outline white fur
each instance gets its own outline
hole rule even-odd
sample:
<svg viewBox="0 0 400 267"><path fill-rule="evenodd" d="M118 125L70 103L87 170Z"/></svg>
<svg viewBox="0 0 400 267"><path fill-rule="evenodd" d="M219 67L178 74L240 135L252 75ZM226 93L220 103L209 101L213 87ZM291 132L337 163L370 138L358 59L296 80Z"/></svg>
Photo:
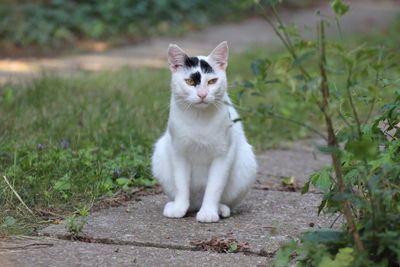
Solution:
<svg viewBox="0 0 400 267"><path fill-rule="evenodd" d="M230 209L243 199L254 181L256 172L256 161L252 148L247 142L241 122L231 122L239 116L236 111L230 104L231 102L227 94L227 83L225 69L227 65L228 49L226 42L222 42L208 57L198 57L205 59L212 67L215 73L206 74L202 73L201 84L195 88L186 84L184 79L188 78L188 70L183 67L182 63L184 52L177 45L170 45L168 52L172 79L171 83L172 91L168 124L166 131L162 137L157 141L152 159L152 171L154 176L159 182L171 201L166 204L163 212L164 216L175 218L184 217L188 210L198 211L196 219L200 222L217 222L220 217L230 217ZM214 78L218 78L217 84L208 85L207 81ZM202 103L198 93L204 91L207 95Z"/></svg>

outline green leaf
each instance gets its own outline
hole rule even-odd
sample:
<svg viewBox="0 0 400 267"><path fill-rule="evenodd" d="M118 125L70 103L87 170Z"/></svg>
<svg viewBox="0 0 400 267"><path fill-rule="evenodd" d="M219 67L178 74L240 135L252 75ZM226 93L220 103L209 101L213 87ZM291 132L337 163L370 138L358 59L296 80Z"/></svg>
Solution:
<svg viewBox="0 0 400 267"><path fill-rule="evenodd" d="M242 99L242 98L244 94L245 90L243 89L244 90L240 90L237 94L237 98L238 100Z"/></svg>
<svg viewBox="0 0 400 267"><path fill-rule="evenodd" d="M325 207L326 207L328 201L329 200L325 199L323 200L322 200L318 208L318 210L317 214L320 215L320 214Z"/></svg>
<svg viewBox="0 0 400 267"><path fill-rule="evenodd" d="M340 149L338 147L330 146L316 146L317 149L321 152L325 154L331 154L340 153Z"/></svg>
<svg viewBox="0 0 400 267"><path fill-rule="evenodd" d="M259 59L257 60L252 62L251 64L251 68L254 75L259 76L258 78L261 80L263 80L267 78L267 71L271 64L271 61L267 59Z"/></svg>
<svg viewBox="0 0 400 267"><path fill-rule="evenodd" d="M124 191L128 191L129 189L129 185L128 184L124 184L122 187L122 188Z"/></svg>
<svg viewBox="0 0 400 267"><path fill-rule="evenodd" d="M311 56L315 54L315 51L308 51L306 52L301 55L295 60L294 60L292 64L292 68L296 67L302 63L304 61Z"/></svg>
<svg viewBox="0 0 400 267"><path fill-rule="evenodd" d="M340 0L334 0L331 5L336 15L341 16L342 16L348 12L350 8L350 6L345 4Z"/></svg>
<svg viewBox="0 0 400 267"><path fill-rule="evenodd" d="M331 185L334 180L333 179L330 175L331 168L324 168L324 169L318 172L311 175L310 178L310 182L315 186L326 192L327 191L328 191Z"/></svg>
<svg viewBox="0 0 400 267"><path fill-rule="evenodd" d="M234 253L236 253L238 249L238 247L236 243L235 243L231 244L231 245L229 249L229 252Z"/></svg>
<svg viewBox="0 0 400 267"><path fill-rule="evenodd" d="M354 260L354 250L351 248L341 248L336 256L334 260L333 260L328 256L324 256L318 266L321 267L347 267L352 266L352 264Z"/></svg>
<svg viewBox="0 0 400 267"><path fill-rule="evenodd" d="M142 182L144 186L150 187L156 184L156 181L154 180L147 179L143 179L143 182Z"/></svg>
<svg viewBox="0 0 400 267"><path fill-rule="evenodd" d="M72 185L71 185L70 181L63 179L59 179L61 180L56 181L54 185L54 189L60 191L68 190L71 189Z"/></svg>
<svg viewBox="0 0 400 267"><path fill-rule="evenodd" d="M276 62L274 68L274 70L277 75L281 75L286 76L289 71L291 67L292 63L292 59L290 57L286 56L279 58Z"/></svg>
<svg viewBox="0 0 400 267"><path fill-rule="evenodd" d="M5 219L5 224L8 226L12 226L16 224L16 220L15 218L11 216L7 216Z"/></svg>
<svg viewBox="0 0 400 267"><path fill-rule="evenodd" d="M298 247L296 242L293 240L291 240L286 243L282 243L282 248L278 251L274 257L274 261L272 265L274 267L287 267L291 261L293 254L295 254Z"/></svg>
<svg viewBox="0 0 400 267"><path fill-rule="evenodd" d="M250 95L253 96L263 96L258 92L251 92Z"/></svg>
<svg viewBox="0 0 400 267"><path fill-rule="evenodd" d="M376 57L379 51L378 48L372 47L366 47L368 48L359 49L361 50L357 51L356 56L357 61L365 60L366 59L370 59Z"/></svg>
<svg viewBox="0 0 400 267"><path fill-rule="evenodd" d="M133 185L136 186L143 186L150 187L156 184L157 183L156 180L144 178L139 177L139 178L134 179L133 181Z"/></svg>
<svg viewBox="0 0 400 267"><path fill-rule="evenodd" d="M284 185L294 185L295 183L295 178L293 176L289 176L285 178L284 179L282 182Z"/></svg>
<svg viewBox="0 0 400 267"><path fill-rule="evenodd" d="M119 178L117 180L116 178L116 182L119 184L117 185L124 185L129 184L131 180L127 178Z"/></svg>
<svg viewBox="0 0 400 267"><path fill-rule="evenodd" d="M246 88L253 88L254 86L255 85L251 82L247 80L245 82L244 80L243 86Z"/></svg>
<svg viewBox="0 0 400 267"><path fill-rule="evenodd" d="M327 230L319 230L307 232L301 237L302 241L306 242L304 241L319 243L340 243L344 241L345 235L342 231L338 230L331 230L325 229Z"/></svg>
<svg viewBox="0 0 400 267"><path fill-rule="evenodd" d="M263 60L262 59L258 59L258 60L252 62L251 65L251 69L253 74L255 75L259 75L260 73L260 67L263 63Z"/></svg>
<svg viewBox="0 0 400 267"><path fill-rule="evenodd" d="M361 140L351 141L346 144L345 149L354 155L356 158L363 159L363 158L370 159L374 158L378 153L378 144L374 141L366 139Z"/></svg>
<svg viewBox="0 0 400 267"><path fill-rule="evenodd" d="M305 183L301 190L301 194L304 194L308 192L309 190L310 181L309 181Z"/></svg>

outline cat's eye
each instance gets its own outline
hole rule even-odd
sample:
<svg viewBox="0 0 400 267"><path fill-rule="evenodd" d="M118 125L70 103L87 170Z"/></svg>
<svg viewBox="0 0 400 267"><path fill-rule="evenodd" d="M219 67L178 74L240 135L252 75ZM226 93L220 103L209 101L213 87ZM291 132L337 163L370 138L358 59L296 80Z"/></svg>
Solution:
<svg viewBox="0 0 400 267"><path fill-rule="evenodd" d="M189 86L194 86L195 83L193 79L185 79L186 84L191 85Z"/></svg>
<svg viewBox="0 0 400 267"><path fill-rule="evenodd" d="M218 79L216 78L210 80L209 79L208 84L211 85L216 83Z"/></svg>

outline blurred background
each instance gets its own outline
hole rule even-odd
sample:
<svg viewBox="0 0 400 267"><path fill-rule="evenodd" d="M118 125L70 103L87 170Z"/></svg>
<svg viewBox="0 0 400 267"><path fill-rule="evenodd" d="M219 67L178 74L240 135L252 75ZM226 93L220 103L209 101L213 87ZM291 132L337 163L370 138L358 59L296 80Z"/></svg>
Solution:
<svg viewBox="0 0 400 267"><path fill-rule="evenodd" d="M235 0L227 1L195 0L191 1L171 0L152 0L148 1L128 0L81 1L71 0L39 0L35 1L17 0L3 0L0 4L0 81L23 79L43 70L60 70L64 73L79 70L93 71L118 68L123 66L138 67L165 67L165 47L171 42L178 43L192 53L206 53L222 40L227 40L234 51L245 51L256 46L269 45L278 40L255 7L253 0ZM388 33L391 24L398 24L399 19L395 19L399 6L399 0L364 1L351 0L352 6L349 13L342 21L344 32L361 34ZM317 19L316 12L320 10L321 14L332 15L328 0L288 0L284 1L262 0L262 5L271 2L281 2L279 9L287 23L295 22L301 28L305 25L314 26Z"/></svg>
<svg viewBox="0 0 400 267"><path fill-rule="evenodd" d="M195 0L191 1L171 0L151 0L147 1L129 0L121 0L117 1L109 0L100 1L92 0L85 1L67 0L38 0L34 1L18 0L3 0L0 6L0 22L1 56L42 55L58 54L60 49L102 50L115 46L140 42L151 36L176 36L188 32L203 29L208 26L220 23L242 20L257 15L252 1L235 0L227 1ZM313 0L303 0L297 1L285 1L284 6L288 8L303 8L315 5L323 1Z"/></svg>

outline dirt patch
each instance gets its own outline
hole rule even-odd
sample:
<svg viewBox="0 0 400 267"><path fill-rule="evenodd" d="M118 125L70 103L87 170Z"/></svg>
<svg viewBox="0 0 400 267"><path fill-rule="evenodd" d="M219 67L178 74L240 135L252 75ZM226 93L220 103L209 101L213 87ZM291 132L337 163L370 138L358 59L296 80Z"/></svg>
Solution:
<svg viewBox="0 0 400 267"><path fill-rule="evenodd" d="M105 209L112 207L126 206L129 202L134 201L140 201L140 197L144 196L160 194L162 193L162 188L158 185L157 185L150 188L142 187L144 188L136 188L132 190L133 191L127 193L123 193L112 198L107 198L99 201L95 203L91 209L91 212L93 212Z"/></svg>
<svg viewBox="0 0 400 267"><path fill-rule="evenodd" d="M190 244L195 246L197 250L208 251L206 252L225 253L250 252L250 246L248 242L243 242L239 241L234 238L230 237L219 236L215 236L210 239L211 240L205 241L193 241L189 243L192 243Z"/></svg>
<svg viewBox="0 0 400 267"><path fill-rule="evenodd" d="M297 182L298 181L288 182L290 183L282 181L281 183L273 181L269 181L265 182L266 181L257 180L252 189L271 191L293 192L301 192L302 190L302 185ZM306 193L321 194L323 192L315 188L310 188L308 192Z"/></svg>

